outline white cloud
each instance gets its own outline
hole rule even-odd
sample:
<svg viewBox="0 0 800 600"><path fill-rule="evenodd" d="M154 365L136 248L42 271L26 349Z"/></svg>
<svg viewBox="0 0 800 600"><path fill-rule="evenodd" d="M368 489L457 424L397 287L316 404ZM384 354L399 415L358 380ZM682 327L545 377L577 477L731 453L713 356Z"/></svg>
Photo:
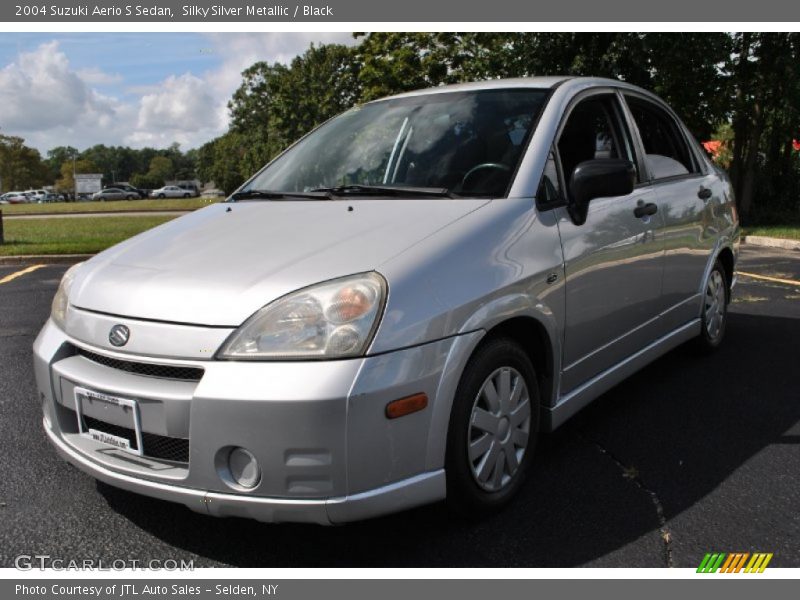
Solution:
<svg viewBox="0 0 800 600"><path fill-rule="evenodd" d="M225 125L224 123L209 122L209 116L214 113L215 101L203 80L189 73L178 76L171 75L161 85L159 91L144 95L139 102L139 118L136 131L181 132L199 128L206 129L219 129Z"/></svg>
<svg viewBox="0 0 800 600"><path fill-rule="evenodd" d="M107 99L95 93L79 75L70 69L67 57L59 48L58 42L53 41L42 45L34 51L20 54L16 61L0 70L0 88L4 98L0 105L0 123L6 131L42 131L54 127L75 125L86 116L95 119L112 114L114 109Z"/></svg>
<svg viewBox="0 0 800 600"><path fill-rule="evenodd" d="M107 73L96 67L82 69L77 71L77 75L86 83L92 85L101 85L116 84L122 82L123 79L121 75L117 73Z"/></svg>
<svg viewBox="0 0 800 600"><path fill-rule="evenodd" d="M126 85L125 75L92 67L77 69L71 67L68 57L57 41L45 43L33 51L20 53L13 62L0 69L0 127L5 134L22 135L27 143L43 151L62 145L71 145L81 149L97 144L164 147L176 141L184 148L196 147L223 133L228 124L227 102L241 82L241 72L257 61L288 63L312 44L332 43L355 44L350 33L246 33L208 34L209 52L219 57L218 66L206 72L173 74L160 81L138 81L136 85ZM96 86L118 86L120 97L114 97L97 91Z"/></svg>

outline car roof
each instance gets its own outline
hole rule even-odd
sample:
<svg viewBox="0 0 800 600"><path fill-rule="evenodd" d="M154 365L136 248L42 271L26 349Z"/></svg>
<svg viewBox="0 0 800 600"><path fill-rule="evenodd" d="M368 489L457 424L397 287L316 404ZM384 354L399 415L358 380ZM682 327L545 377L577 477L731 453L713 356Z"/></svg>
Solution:
<svg viewBox="0 0 800 600"><path fill-rule="evenodd" d="M584 87L593 85L600 86L612 86L638 90L649 94L646 90L619 80L599 77L579 77L563 75L559 76L544 76L496 79L440 86L417 90L386 97L371 102L378 102L385 100L450 92L508 89L552 89L566 83L576 87Z"/></svg>

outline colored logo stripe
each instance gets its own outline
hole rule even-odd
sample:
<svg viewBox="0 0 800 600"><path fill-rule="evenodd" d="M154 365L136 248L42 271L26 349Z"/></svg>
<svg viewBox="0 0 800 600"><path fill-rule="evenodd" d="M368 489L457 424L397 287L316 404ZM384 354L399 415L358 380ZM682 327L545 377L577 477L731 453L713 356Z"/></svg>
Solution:
<svg viewBox="0 0 800 600"><path fill-rule="evenodd" d="M712 573L716 572L725 573L740 573L743 568L745 573L763 573L773 556L773 553L733 553L729 554L723 553L706 553L696 572L701 573Z"/></svg>

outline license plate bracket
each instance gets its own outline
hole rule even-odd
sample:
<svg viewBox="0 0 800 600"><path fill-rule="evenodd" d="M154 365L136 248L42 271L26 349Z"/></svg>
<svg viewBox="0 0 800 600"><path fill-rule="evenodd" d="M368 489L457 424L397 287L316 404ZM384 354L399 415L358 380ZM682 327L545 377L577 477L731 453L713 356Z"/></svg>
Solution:
<svg viewBox="0 0 800 600"><path fill-rule="evenodd" d="M78 432L82 436L138 456L143 456L143 447L141 421L138 403L134 400L106 394L85 388L76 386L74 390L75 410L77 416ZM108 431L103 431L101 426L91 428L87 427L84 418L84 410L83 405L84 401L98 402L122 408L124 412L129 412L131 420L130 424L135 436L136 448L132 447L128 438L115 435Z"/></svg>

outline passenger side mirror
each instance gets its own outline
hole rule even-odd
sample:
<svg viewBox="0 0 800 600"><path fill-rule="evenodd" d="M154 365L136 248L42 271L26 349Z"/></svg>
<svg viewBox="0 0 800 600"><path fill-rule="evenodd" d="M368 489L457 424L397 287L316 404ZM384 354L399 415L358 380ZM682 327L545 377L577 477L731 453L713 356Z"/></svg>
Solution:
<svg viewBox="0 0 800 600"><path fill-rule="evenodd" d="M625 159L606 158L589 160L579 163L572 173L569 183L569 199L567 207L571 218L576 225L582 225L586 220L589 202L595 198L620 196L632 193L635 184L636 170L632 162Z"/></svg>

